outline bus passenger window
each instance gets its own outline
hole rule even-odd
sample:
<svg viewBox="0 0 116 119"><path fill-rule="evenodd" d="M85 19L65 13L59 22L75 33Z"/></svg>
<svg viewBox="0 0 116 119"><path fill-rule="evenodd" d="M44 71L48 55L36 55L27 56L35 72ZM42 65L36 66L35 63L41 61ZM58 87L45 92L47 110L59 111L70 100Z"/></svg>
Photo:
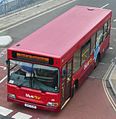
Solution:
<svg viewBox="0 0 116 119"><path fill-rule="evenodd" d="M91 38L91 52L92 54L95 48L95 46L96 34L94 34Z"/></svg>
<svg viewBox="0 0 116 119"><path fill-rule="evenodd" d="M111 20L108 20L104 25L104 39L110 34L110 30Z"/></svg>
<svg viewBox="0 0 116 119"><path fill-rule="evenodd" d="M91 50L90 45L90 41L89 41L82 47L81 56L81 64L82 64L89 58L90 54L90 48Z"/></svg>
<svg viewBox="0 0 116 119"><path fill-rule="evenodd" d="M108 32L107 30L109 36L110 33L110 29L111 25L111 19L109 19L108 22Z"/></svg>
<svg viewBox="0 0 116 119"><path fill-rule="evenodd" d="M107 21L104 25L104 39L107 37L108 33L108 23Z"/></svg>
<svg viewBox="0 0 116 119"><path fill-rule="evenodd" d="M72 68L72 61L73 60L69 61L67 68L67 76L70 77L71 76Z"/></svg>
<svg viewBox="0 0 116 119"><path fill-rule="evenodd" d="M80 50L78 50L74 53L73 62L73 73L75 73L80 67Z"/></svg>
<svg viewBox="0 0 116 119"><path fill-rule="evenodd" d="M62 79L66 79L66 64L65 64L62 69Z"/></svg>
<svg viewBox="0 0 116 119"><path fill-rule="evenodd" d="M96 40L96 44L101 44L103 40L103 26L99 31L98 29Z"/></svg>

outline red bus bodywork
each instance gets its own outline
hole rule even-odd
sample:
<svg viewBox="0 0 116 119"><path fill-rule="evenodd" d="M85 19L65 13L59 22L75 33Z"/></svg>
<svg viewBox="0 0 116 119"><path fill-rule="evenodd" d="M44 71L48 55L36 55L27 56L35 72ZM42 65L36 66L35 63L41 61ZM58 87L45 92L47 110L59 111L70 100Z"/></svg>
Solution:
<svg viewBox="0 0 116 119"><path fill-rule="evenodd" d="M12 55L13 51L17 52L39 56L53 58L54 63L51 65L48 64L48 66L56 67L59 69L60 75L60 83L59 92L57 93L47 92L43 92L40 90L36 90L24 87L18 87L9 83L7 83L7 91L8 95L11 94L15 94L16 98L7 97L8 101L20 103L21 104L31 108L31 104L32 105L34 105L32 108L45 109L43 110L57 111L61 110L62 106L66 103L67 98L66 100L65 98L63 102L62 85L62 67L73 57L74 53L77 49L81 49L81 48L99 28L101 28L106 21L110 19L111 19L112 14L111 10L104 9L85 6L76 6L71 9L65 13L55 19L46 25L36 31L19 42L9 48L8 49L8 60L12 60L14 59ZM72 78L70 88L69 97L71 97L72 90L75 80L79 79L78 80L79 87L85 79L94 68L95 67L94 54L92 53L88 59L81 66L78 71L73 74L72 73ZM109 45L110 35L109 35L100 46L100 53L102 57L102 55ZM49 102L55 102L56 106L52 107L47 106L48 101ZM66 90L65 88L65 92L66 94ZM30 105L25 105L28 104Z"/></svg>

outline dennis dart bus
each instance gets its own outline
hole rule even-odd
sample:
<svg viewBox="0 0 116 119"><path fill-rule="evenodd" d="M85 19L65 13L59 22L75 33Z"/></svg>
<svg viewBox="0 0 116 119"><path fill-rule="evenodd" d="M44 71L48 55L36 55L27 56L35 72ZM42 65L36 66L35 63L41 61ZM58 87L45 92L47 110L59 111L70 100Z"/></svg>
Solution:
<svg viewBox="0 0 116 119"><path fill-rule="evenodd" d="M75 6L65 13L58 17L49 23L28 36L19 42L9 48L8 49L8 57L7 62L8 70L7 93L7 97L8 101L13 102L19 103L27 107L35 109L41 109L53 111L60 111L74 95L76 89L80 87L80 86L90 73L97 65L103 56L104 53L108 47L110 42L111 18L112 14L111 10L104 9L85 6Z"/></svg>

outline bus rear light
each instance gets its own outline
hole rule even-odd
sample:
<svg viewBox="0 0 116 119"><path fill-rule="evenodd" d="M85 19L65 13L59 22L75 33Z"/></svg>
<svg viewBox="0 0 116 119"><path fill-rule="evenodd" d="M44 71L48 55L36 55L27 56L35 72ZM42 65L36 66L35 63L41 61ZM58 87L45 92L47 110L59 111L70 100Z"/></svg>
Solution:
<svg viewBox="0 0 116 119"><path fill-rule="evenodd" d="M16 98L15 94L8 94L8 97L11 98L16 99Z"/></svg>
<svg viewBox="0 0 116 119"><path fill-rule="evenodd" d="M49 102L48 101L47 106L52 107L58 107L58 103L54 102Z"/></svg>

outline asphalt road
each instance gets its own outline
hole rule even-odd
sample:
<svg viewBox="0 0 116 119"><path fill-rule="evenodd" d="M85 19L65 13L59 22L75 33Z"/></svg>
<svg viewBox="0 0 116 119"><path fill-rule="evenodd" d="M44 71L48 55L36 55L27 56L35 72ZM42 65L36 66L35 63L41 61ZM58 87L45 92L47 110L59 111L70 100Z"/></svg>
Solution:
<svg viewBox="0 0 116 119"><path fill-rule="evenodd" d="M99 7L103 7L114 10L113 11L112 27L111 36L111 42L110 47L107 51L105 56L102 60L98 67L95 69L82 86L76 93L75 97L74 97L64 109L62 112L58 113L49 112L37 110L27 109L29 108L22 107L19 105L14 104L6 102L6 80L3 81L5 82L0 83L0 106L7 108L12 110L12 113L9 114L8 117L12 117L15 113L21 112L25 114L31 115L33 119L83 119L116 119L116 114L107 98L107 97L103 89L102 83L102 79L111 63L111 61L115 59L116 55L116 20L115 22L116 16L116 9L115 4L116 6L116 1L114 0L101 0L97 1L93 0L94 1L88 0L77 0L77 1L61 8L46 14L42 16L25 23L21 25L11 29L7 31L5 31L5 34L11 35L14 39L14 43L25 37L32 32L46 24L50 21L64 12L70 8L77 4L80 5L85 5ZM6 76L6 72L5 67L0 67L0 71L2 75L1 74L0 79L2 79ZM6 57L1 55L0 56L1 57L3 62L0 62L0 64L4 66L4 58ZM3 55L6 53L6 52L4 48Z"/></svg>

